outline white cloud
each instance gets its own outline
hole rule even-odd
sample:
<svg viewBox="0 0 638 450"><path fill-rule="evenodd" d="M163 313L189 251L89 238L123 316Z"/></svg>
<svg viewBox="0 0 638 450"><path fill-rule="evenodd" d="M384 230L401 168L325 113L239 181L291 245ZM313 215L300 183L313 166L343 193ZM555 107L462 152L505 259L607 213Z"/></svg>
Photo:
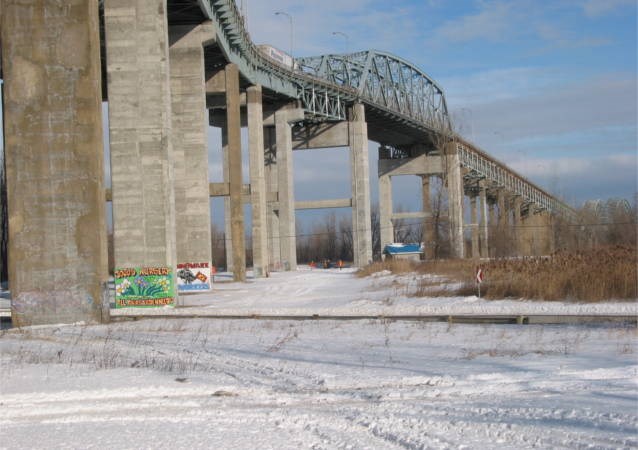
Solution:
<svg viewBox="0 0 638 450"><path fill-rule="evenodd" d="M617 10L627 6L636 6L635 0L586 0L582 6L585 14L589 17L596 18L611 13L616 12Z"/></svg>
<svg viewBox="0 0 638 450"><path fill-rule="evenodd" d="M515 10L515 3L488 2L482 4L482 10L475 14L463 16L452 20L446 21L437 31L437 35L441 38L447 41L458 42L464 42L479 39L484 39L492 41L500 41L506 39L515 29L513 17Z"/></svg>

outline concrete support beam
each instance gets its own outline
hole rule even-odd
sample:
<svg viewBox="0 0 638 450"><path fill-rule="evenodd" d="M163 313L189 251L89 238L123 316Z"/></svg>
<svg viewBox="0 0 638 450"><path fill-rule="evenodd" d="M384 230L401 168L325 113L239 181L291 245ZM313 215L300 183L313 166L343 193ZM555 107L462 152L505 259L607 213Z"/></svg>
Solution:
<svg viewBox="0 0 638 450"><path fill-rule="evenodd" d="M472 195L470 198L471 230L471 257L474 259L480 259L479 236L478 211L477 202L478 196Z"/></svg>
<svg viewBox="0 0 638 450"><path fill-rule="evenodd" d="M354 266L361 267L372 262L372 242L370 208L370 191L367 124L365 120L365 110L363 104L354 104L349 112L349 138L351 161L351 175L353 204L352 217L353 246Z"/></svg>
<svg viewBox="0 0 638 450"><path fill-rule="evenodd" d="M381 251L382 253L386 246L394 242L394 229L392 221L393 210L392 189L391 177L388 175L379 175L379 203L380 231Z"/></svg>
<svg viewBox="0 0 638 450"><path fill-rule="evenodd" d="M178 263L207 263L211 267L210 208L207 135L205 94L203 42L208 41L214 37L210 26L175 26L170 28L170 69L172 108L172 134L171 141L173 146L174 164L176 227L176 254Z"/></svg>
<svg viewBox="0 0 638 450"><path fill-rule="evenodd" d="M295 271L297 267L296 246L295 207L293 184L293 167L292 144L291 127L286 107L282 108L275 115L276 152L279 201L279 211L278 209L280 250L282 263L285 270Z"/></svg>
<svg viewBox="0 0 638 450"><path fill-rule="evenodd" d="M316 209L337 208L345 208L352 207L352 199L336 199L332 200L306 201L295 201L295 209L298 210Z"/></svg>
<svg viewBox="0 0 638 450"><path fill-rule="evenodd" d="M445 170L443 156L427 156L424 154L413 158L397 159L379 159L379 175L386 175L395 176L402 175L441 175Z"/></svg>
<svg viewBox="0 0 638 450"><path fill-rule="evenodd" d="M246 281L246 261L244 223L244 214L242 200L242 167L241 144L241 131L239 79L238 67L234 64L229 64L225 67L226 95L226 106L227 118L226 125L228 145L226 154L228 158L228 172L230 213L232 246L232 268L234 281Z"/></svg>
<svg viewBox="0 0 638 450"><path fill-rule="evenodd" d="M70 9L60 2L48 0L3 1L0 22L4 79L4 131L8 194L9 236L9 284L12 294L12 318L14 326L58 323L108 321L106 231L103 180L103 161L99 22L97 2L80 2Z"/></svg>
<svg viewBox="0 0 638 450"><path fill-rule="evenodd" d="M426 215L424 219L423 226L422 239L424 247L424 257L429 260L435 258L435 252L436 244L435 240L436 236L436 232L432 216L431 198L430 179L429 175L421 175L422 187L422 209L424 214Z"/></svg>
<svg viewBox="0 0 638 450"><path fill-rule="evenodd" d="M431 219L432 215L430 213L422 212L414 211L416 212L396 212L392 214L392 220L411 219Z"/></svg>
<svg viewBox="0 0 638 450"><path fill-rule="evenodd" d="M480 221L479 225L480 231L480 254L481 258L489 258L489 239L488 216L487 190L485 181L483 179L479 184L480 212Z"/></svg>
<svg viewBox="0 0 638 450"><path fill-rule="evenodd" d="M166 0L149 0L136 3L134 7L124 1L106 0L104 6L108 83L110 140L114 229L114 254L116 268L159 266L175 269L176 263L174 182L173 167L174 160L171 136L171 100Z"/></svg>
<svg viewBox="0 0 638 450"><path fill-rule="evenodd" d="M293 150L304 149L314 149L340 147L349 145L349 128L347 122L337 122L333 123L309 124L302 127L297 127L293 128Z"/></svg>
<svg viewBox="0 0 638 450"><path fill-rule="evenodd" d="M247 90L248 138L249 143L252 218L253 270L255 278L268 276L268 266L269 268L267 237L267 201L264 160L264 130L263 123L262 90L261 86L251 86Z"/></svg>
<svg viewBox="0 0 638 450"><path fill-rule="evenodd" d="M445 153L447 182L448 200L451 255L454 258L465 258L465 249L463 231L463 181L461 171L461 164L455 143L448 143L445 147Z"/></svg>

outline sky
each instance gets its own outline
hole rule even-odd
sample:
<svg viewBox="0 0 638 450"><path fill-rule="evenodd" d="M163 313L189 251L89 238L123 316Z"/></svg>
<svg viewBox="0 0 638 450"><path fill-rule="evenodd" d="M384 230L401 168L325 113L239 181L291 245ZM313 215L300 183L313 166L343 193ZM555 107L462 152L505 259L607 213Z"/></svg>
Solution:
<svg viewBox="0 0 638 450"><path fill-rule="evenodd" d="M393 0L323 0L319 2L292 0L236 0L247 16L248 29L254 42L271 44L285 51L291 48L288 18L273 13L283 10L293 17L293 51L295 57L375 49L393 53L411 62L437 81L445 92L449 110L458 131L490 154L576 207L589 199L623 197L632 200L637 188L637 159L636 0L516 0L500 1L478 0ZM346 151L327 151L322 159L324 178L317 180L315 151L295 156L295 194L305 200L318 195L311 185L333 186L337 197L348 196L349 183ZM395 201L410 209L420 203L417 177L404 177L412 180L395 180ZM371 161L372 195L376 202L376 162ZM370 158L376 160L378 146L370 143Z"/></svg>
<svg viewBox="0 0 638 450"><path fill-rule="evenodd" d="M444 90L455 128L468 139L531 180L574 206L581 206L586 200L622 197L632 201L637 188L637 13L635 0L457 0L453 1L435 0L324 0L317 2L294 0L236 0L246 14L248 30L254 42L269 44L286 51L291 48L289 20L276 11L286 12L293 17L293 53L295 57L375 49L393 53L411 62L438 82ZM329 199L351 197L348 149L337 149L294 152L295 196L297 200ZM418 210L421 203L418 177L394 177L393 184L395 209ZM209 161L211 181L221 181L221 141L219 129L209 128ZM369 144L372 203L378 199L377 166L377 143ZM213 220L221 223L221 200L214 200ZM297 212L298 221L310 220L323 212ZM245 175L247 172L247 148L244 144Z"/></svg>

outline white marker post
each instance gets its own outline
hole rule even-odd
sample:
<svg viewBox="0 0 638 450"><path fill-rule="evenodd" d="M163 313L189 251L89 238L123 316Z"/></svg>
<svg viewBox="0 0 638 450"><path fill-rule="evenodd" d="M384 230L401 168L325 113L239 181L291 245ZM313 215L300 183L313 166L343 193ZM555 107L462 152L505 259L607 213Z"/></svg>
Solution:
<svg viewBox="0 0 638 450"><path fill-rule="evenodd" d="M477 267L476 277L476 281L478 286L478 298L482 297L481 296L481 294L480 287L483 280L483 273L481 268L479 267Z"/></svg>

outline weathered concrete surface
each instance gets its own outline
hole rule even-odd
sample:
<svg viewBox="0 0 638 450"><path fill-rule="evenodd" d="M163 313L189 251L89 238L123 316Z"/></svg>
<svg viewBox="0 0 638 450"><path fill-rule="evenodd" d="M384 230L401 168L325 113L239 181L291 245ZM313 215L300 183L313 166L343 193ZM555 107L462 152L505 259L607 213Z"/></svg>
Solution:
<svg viewBox="0 0 638 450"><path fill-rule="evenodd" d="M351 178L353 207L352 212L353 254L355 267L362 267L372 262L372 243L370 207L370 190L367 124L365 120L365 110L364 105L359 103L353 105L349 112L349 140L351 160Z"/></svg>
<svg viewBox="0 0 638 450"><path fill-rule="evenodd" d="M279 238L281 250L281 260L284 269L293 271L297 269L295 215L294 200L293 165L291 126L289 122L288 108L284 107L275 113L276 152L279 201L278 217L279 221Z"/></svg>
<svg viewBox="0 0 638 450"><path fill-rule="evenodd" d="M348 146L349 142L348 126L348 122L336 122L338 123L307 124L302 127L294 127L292 135L294 150L303 149L315 149Z"/></svg>
<svg viewBox="0 0 638 450"><path fill-rule="evenodd" d="M479 235L478 212L477 204L478 196L472 195L470 198L470 207L471 225L470 223L471 231L471 257L475 259L480 258Z"/></svg>
<svg viewBox="0 0 638 450"><path fill-rule="evenodd" d="M392 221L393 206L392 193L392 186L391 177L388 175L379 175L379 206L381 251L382 253L386 245L393 243L394 239L394 229Z"/></svg>
<svg viewBox="0 0 638 450"><path fill-rule="evenodd" d="M279 233L278 173L277 162L276 131L274 127L266 127L264 130L264 141L265 175L267 195L267 241L269 256L269 270L279 270L282 268L281 255L281 249Z"/></svg>
<svg viewBox="0 0 638 450"><path fill-rule="evenodd" d="M206 263L211 264L210 207L207 139L203 43L214 38L212 25L208 23L203 25L189 26L175 26L170 28L170 71L172 108L172 135L171 140L173 148L176 224L176 254L178 263Z"/></svg>
<svg viewBox="0 0 638 450"><path fill-rule="evenodd" d="M441 175L444 171L445 167L441 156L428 156L424 154L413 158L397 159L379 159L379 174L395 176L404 175Z"/></svg>
<svg viewBox="0 0 638 450"><path fill-rule="evenodd" d="M480 217L480 221L479 225L480 229L480 254L481 258L489 258L489 240L488 217L487 190L485 179L479 182Z"/></svg>
<svg viewBox="0 0 638 450"><path fill-rule="evenodd" d="M253 270L255 278L268 276L269 267L267 237L267 201L265 177L263 112L262 103L262 86L251 86L247 90L248 138L250 166L249 167L250 173L252 220L252 232Z"/></svg>
<svg viewBox="0 0 638 450"><path fill-rule="evenodd" d="M114 227L114 254L116 267L158 266L172 268L174 275L176 263L174 182L173 168L174 160L171 138L171 101L168 34L165 0L149 0L132 3L118 0L106 0L104 7L106 39L112 184Z"/></svg>
<svg viewBox="0 0 638 450"><path fill-rule="evenodd" d="M422 212L426 215L423 223L422 240L424 247L424 258L429 260L435 258L435 250L436 244L435 239L436 235L431 202L431 187L429 175L421 175L422 189Z"/></svg>
<svg viewBox="0 0 638 450"><path fill-rule="evenodd" d="M103 181L103 153L101 115L101 89L98 2L79 2L3 0L0 26L4 75L4 131L9 207L9 277L12 294L13 326L80 321L108 321L108 302L103 301L107 278L106 226Z"/></svg>
<svg viewBox="0 0 638 450"><path fill-rule="evenodd" d="M465 249L463 233L463 180L461 172L461 165L455 143L448 143L445 147L445 152L447 183L450 234L451 256L455 258L465 258Z"/></svg>
<svg viewBox="0 0 638 450"><path fill-rule="evenodd" d="M239 76L238 67L234 64L229 64L225 66L226 96L226 109L227 119L226 123L228 144L227 155L228 159L229 193L232 247L232 260L233 280L238 281L245 281L246 275L246 255L245 248L244 215L242 200L242 168L241 145L241 124L239 94Z"/></svg>

